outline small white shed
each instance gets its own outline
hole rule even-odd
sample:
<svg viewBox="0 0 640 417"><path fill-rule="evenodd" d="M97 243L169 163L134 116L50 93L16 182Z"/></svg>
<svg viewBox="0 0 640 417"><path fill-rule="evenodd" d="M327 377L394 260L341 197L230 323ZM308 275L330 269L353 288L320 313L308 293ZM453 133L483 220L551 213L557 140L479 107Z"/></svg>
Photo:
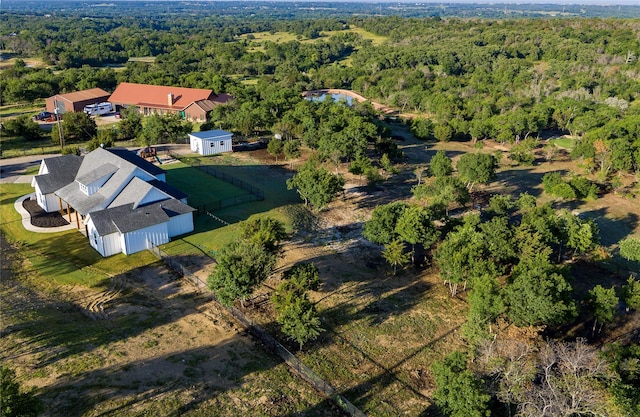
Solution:
<svg viewBox="0 0 640 417"><path fill-rule="evenodd" d="M232 151L232 133L224 130L210 130L208 131L196 132L189 134L191 151L204 155L209 155Z"/></svg>

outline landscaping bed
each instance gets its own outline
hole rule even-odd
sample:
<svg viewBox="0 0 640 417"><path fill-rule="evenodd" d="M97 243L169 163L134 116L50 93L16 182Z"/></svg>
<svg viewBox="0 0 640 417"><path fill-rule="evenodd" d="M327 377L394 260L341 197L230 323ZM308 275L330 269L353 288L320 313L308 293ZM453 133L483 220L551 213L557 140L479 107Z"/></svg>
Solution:
<svg viewBox="0 0 640 417"><path fill-rule="evenodd" d="M36 200L26 199L23 202L23 207L29 212L31 220L31 224L36 227L51 228L68 225L70 223L57 211L50 213L45 212L38 204Z"/></svg>

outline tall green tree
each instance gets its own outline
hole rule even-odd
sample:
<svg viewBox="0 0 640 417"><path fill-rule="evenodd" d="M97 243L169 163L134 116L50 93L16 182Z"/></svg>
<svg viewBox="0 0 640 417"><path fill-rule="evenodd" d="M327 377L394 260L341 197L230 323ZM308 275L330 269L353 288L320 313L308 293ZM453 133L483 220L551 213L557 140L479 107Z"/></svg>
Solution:
<svg viewBox="0 0 640 417"><path fill-rule="evenodd" d="M576 314L576 307L572 297L572 288L564 276L557 272L556 268L549 263L540 262L527 262L525 266L521 265L514 271L514 275L504 291L504 299L508 307L507 314L511 321L519 327L545 325L556 325L564 323L574 318Z"/></svg>
<svg viewBox="0 0 640 417"><path fill-rule="evenodd" d="M411 254L405 253L405 246L403 242L399 240L393 240L385 245L382 255L385 259L393 268L393 275L396 275L398 265L402 266L408 264L410 255Z"/></svg>
<svg viewBox="0 0 640 417"><path fill-rule="evenodd" d="M142 130L142 117L137 107L131 106L120 110L120 121L118 124L118 139L134 139L138 137Z"/></svg>
<svg viewBox="0 0 640 417"><path fill-rule="evenodd" d="M412 245L411 256L412 262L415 262L415 248L416 244L421 244L426 248L430 247L437 239L439 235L427 209L418 205L411 205L401 215L397 221L395 228L400 239Z"/></svg>
<svg viewBox="0 0 640 417"><path fill-rule="evenodd" d="M492 331L492 325L500 315L504 313L506 308L500 289L500 285L495 278L489 275L484 275L475 281L473 289L469 293L467 299L469 306L469 310L466 321L462 328L463 334L466 339L475 344L478 344L486 340L490 340Z"/></svg>
<svg viewBox="0 0 640 417"><path fill-rule="evenodd" d="M636 310L640 309L640 282L631 275L628 279L626 284L621 287L621 293L620 297L625 304L627 312L631 309Z"/></svg>
<svg viewBox="0 0 640 417"><path fill-rule="evenodd" d="M439 150L431 159L429 167L429 171L432 176L438 177L449 176L453 171L453 167L452 162L450 158L446 156L446 152L443 150Z"/></svg>
<svg viewBox="0 0 640 417"><path fill-rule="evenodd" d="M377 244L387 244L398 238L396 227L398 221L404 212L409 206L407 203L398 201L384 205L378 206L373 210L371 219L366 222L363 231L363 236L368 240Z"/></svg>
<svg viewBox="0 0 640 417"><path fill-rule="evenodd" d="M431 368L436 387L433 397L437 406L446 417L487 417L491 415L489 404L491 397L484 389L482 383L467 367L467 359L464 353L456 351L449 355L441 362L435 362Z"/></svg>
<svg viewBox="0 0 640 417"><path fill-rule="evenodd" d="M331 174L329 171L310 160L305 163L293 177L287 180L287 189L296 189L298 193L305 202L305 205L309 205L318 210L327 206L339 192L343 191L344 182L344 178L340 176Z"/></svg>
<svg viewBox="0 0 640 417"><path fill-rule="evenodd" d="M21 136L27 141L40 139L42 136L42 130L38 124L29 117L29 115L22 115L15 118L5 120L2 125L3 134L10 136Z"/></svg>
<svg viewBox="0 0 640 417"><path fill-rule="evenodd" d="M422 118L417 118L412 120L411 125L411 132L417 139L426 140L430 138L433 134L434 128L433 123L430 119Z"/></svg>
<svg viewBox="0 0 640 417"><path fill-rule="evenodd" d="M474 282L476 279L486 274L496 277L498 269L496 264L484 254L485 248L485 244L483 234L475 229L475 225L467 223L460 227L456 230L449 233L444 240L438 246L434 254L434 260L439 269L441 277L449 286L452 297L457 294L459 284L464 283L466 287L468 281Z"/></svg>
<svg viewBox="0 0 640 417"><path fill-rule="evenodd" d="M285 280L301 294L307 290L312 290L317 291L321 283L319 276L319 271L313 262L303 262L295 265L283 273L283 279Z"/></svg>
<svg viewBox="0 0 640 417"><path fill-rule="evenodd" d="M284 146L283 141L279 139L271 139L268 144L267 146L267 150L271 155L275 157L277 163L278 160L278 156L282 153Z"/></svg>
<svg viewBox="0 0 640 417"><path fill-rule="evenodd" d="M80 141L88 141L97 135L97 126L95 121L88 115L82 112L75 113L69 112L64 114L63 122L61 123L63 132L64 142L68 143ZM52 141L56 143L60 142L60 138L58 129L55 126L51 131Z"/></svg>
<svg viewBox="0 0 640 417"><path fill-rule="evenodd" d="M583 220L566 210L559 216L562 223L563 233L566 240L566 247L574 249L574 255L587 252L595 248L599 241L599 232L596 223L590 219Z"/></svg>
<svg viewBox="0 0 640 417"><path fill-rule="evenodd" d="M290 339L298 343L300 351L306 342L316 339L322 331L320 317L315 307L308 299L306 295L300 296L293 293L288 293L279 297L285 298L276 303L277 322L281 324L282 332Z"/></svg>
<svg viewBox="0 0 640 417"><path fill-rule="evenodd" d="M240 229L241 237L246 240L257 243L261 245L271 252L277 252L280 242L286 238L286 233L284 223L271 217L258 217L256 216L240 223Z"/></svg>
<svg viewBox="0 0 640 417"><path fill-rule="evenodd" d="M320 283L317 267L312 263L301 263L295 265L283 274L283 281L279 284L271 298L277 316L277 320L281 325L282 332L291 340L296 341L301 349L305 343L316 338L322 332L318 311L310 301L307 294L307 290L317 290Z"/></svg>
<svg viewBox="0 0 640 417"><path fill-rule="evenodd" d="M632 237L621 240L619 243L620 256L628 260L633 261L640 261L640 238L635 238Z"/></svg>
<svg viewBox="0 0 640 417"><path fill-rule="evenodd" d="M301 145L300 140L296 139L292 139L285 142L283 149L284 153L286 159L291 161L293 165L293 160L299 158L301 155L301 148L300 150Z"/></svg>
<svg viewBox="0 0 640 417"><path fill-rule="evenodd" d="M590 309L594 317L594 323L592 331L595 335L597 324L600 323L600 327L599 331L601 331L604 324L612 322L614 318L619 299L615 293L615 288L605 288L598 284L594 288L589 291L589 303Z"/></svg>
<svg viewBox="0 0 640 417"><path fill-rule="evenodd" d="M441 177L436 177L435 181L425 183L412 187L411 191L415 198L428 201L430 205L442 205L445 209L447 215L450 206L454 203L464 206L470 199L469 191L463 182L458 177L446 176Z"/></svg>
<svg viewBox="0 0 640 417"><path fill-rule="evenodd" d="M479 226L484 238L484 253L497 264L506 264L516 256L515 245L513 239L513 232L508 223L507 217L495 217L490 220L485 222Z"/></svg>
<svg viewBox="0 0 640 417"><path fill-rule="evenodd" d="M160 143L174 143L192 131L193 126L191 122L184 120L177 114L170 114L160 115L154 114L146 118L141 131L139 137L143 145L148 146Z"/></svg>
<svg viewBox="0 0 640 417"><path fill-rule="evenodd" d="M461 179L465 182L469 190L471 191L476 183L482 184L486 184L495 179L496 174L497 162L494 156L490 154L478 153L468 153L461 156L456 165L457 170Z"/></svg>
<svg viewBox="0 0 640 417"><path fill-rule="evenodd" d="M218 299L223 305L231 306L236 299L240 299L242 305L254 288L266 279L273 271L277 257L258 242L240 240L223 247L216 255L217 266L208 278L209 288L214 291Z"/></svg>

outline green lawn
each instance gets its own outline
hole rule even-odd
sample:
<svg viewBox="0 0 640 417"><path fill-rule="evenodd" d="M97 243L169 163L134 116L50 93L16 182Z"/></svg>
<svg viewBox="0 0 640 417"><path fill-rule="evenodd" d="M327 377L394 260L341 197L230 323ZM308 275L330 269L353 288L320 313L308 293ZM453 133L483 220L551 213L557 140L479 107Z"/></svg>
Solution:
<svg viewBox="0 0 640 417"><path fill-rule="evenodd" d="M42 111L45 106L44 100L41 102L37 102L33 104L16 104L10 105L0 106L0 118L11 117L16 117L24 114L28 114L32 115Z"/></svg>
<svg viewBox="0 0 640 417"><path fill-rule="evenodd" d="M176 163L166 164L161 167L167 171L167 181L168 183L189 195L188 201L191 206L196 207L208 206L213 207L215 202L241 196L247 194L247 191L216 178L196 168L190 166L181 162Z"/></svg>
<svg viewBox="0 0 640 417"><path fill-rule="evenodd" d="M89 244L87 240L80 232L73 230L57 233L42 234L26 231L22 225L20 216L14 208L15 199L34 191L28 184L2 184L2 198L0 202L0 228L8 242L18 246L20 250L30 262L30 270L37 275L47 280L41 283L53 285L72 285L93 286L108 285L108 277L125 272L150 263L156 260L150 252L143 252L128 256L121 254L106 258L102 258Z"/></svg>
<svg viewBox="0 0 640 417"><path fill-rule="evenodd" d="M575 141L571 138L565 137L561 137L563 138L558 138L550 139L549 142L555 145L569 150L573 149Z"/></svg>
<svg viewBox="0 0 640 417"><path fill-rule="evenodd" d="M247 183L263 191L265 195L264 201L251 201L221 209L210 209L216 200L250 197L248 192L207 174L200 170L183 163L166 165L168 183L190 195L188 201L193 207L207 205L207 211L232 224L227 227L204 213L195 217L195 232L189 235L163 246L164 250L171 254L200 252L211 256L222 247L237 238L237 223L252 216L267 216L275 218L283 222L287 230L291 230L292 221L288 207L301 202L297 193L286 188L286 180L290 174L284 171L237 159L231 154L223 154L214 156L185 158L184 161L198 159L201 165L208 165L217 170Z"/></svg>
<svg viewBox="0 0 640 417"><path fill-rule="evenodd" d="M19 246L31 262L33 271L53 284L95 286L108 284L108 277L154 262L155 258L147 251L127 256L120 254L104 259L92 248L82 234L74 230L64 232L47 234L29 232L23 228L20 215L15 211L13 204L18 197L34 192L29 184L3 184L0 203L1 228L8 242ZM217 169L248 183L264 191L266 198L262 201L251 201L218 210L206 210L233 224L226 226L203 213L195 217L195 232L165 246L166 250L174 254L204 253L210 255L237 237L237 223L254 215L274 217L284 222L289 231L292 223L289 206L301 202L294 190L286 190L286 179L290 174L284 170L280 171L254 163L246 163L236 159L231 154L212 157L202 157L200 163L212 165ZM168 183L190 195L188 201L193 207L212 205L217 201L242 197L252 198L248 192L182 163L165 164Z"/></svg>
<svg viewBox="0 0 640 417"><path fill-rule="evenodd" d="M60 146L53 143L48 135L48 132L43 132L44 137L35 141L26 141L21 137L14 137L0 136L0 148L2 151L2 159L29 155L43 155L60 153Z"/></svg>

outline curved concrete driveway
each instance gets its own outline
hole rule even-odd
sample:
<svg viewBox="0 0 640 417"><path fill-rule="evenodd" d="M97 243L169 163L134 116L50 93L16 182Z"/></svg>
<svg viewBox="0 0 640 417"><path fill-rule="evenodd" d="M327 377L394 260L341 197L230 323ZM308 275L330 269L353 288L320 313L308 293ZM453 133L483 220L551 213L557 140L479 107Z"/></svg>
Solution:
<svg viewBox="0 0 640 417"><path fill-rule="evenodd" d="M54 233L68 230L72 230L76 229L75 224L71 223L65 226L54 227L48 228L38 227L31 224L31 220L30 215L28 211L24 209L23 205L23 201L30 198L35 197L35 193L32 193L19 198L14 204L14 207L18 213L22 216L22 221L23 227L27 230L32 232L43 233Z"/></svg>

